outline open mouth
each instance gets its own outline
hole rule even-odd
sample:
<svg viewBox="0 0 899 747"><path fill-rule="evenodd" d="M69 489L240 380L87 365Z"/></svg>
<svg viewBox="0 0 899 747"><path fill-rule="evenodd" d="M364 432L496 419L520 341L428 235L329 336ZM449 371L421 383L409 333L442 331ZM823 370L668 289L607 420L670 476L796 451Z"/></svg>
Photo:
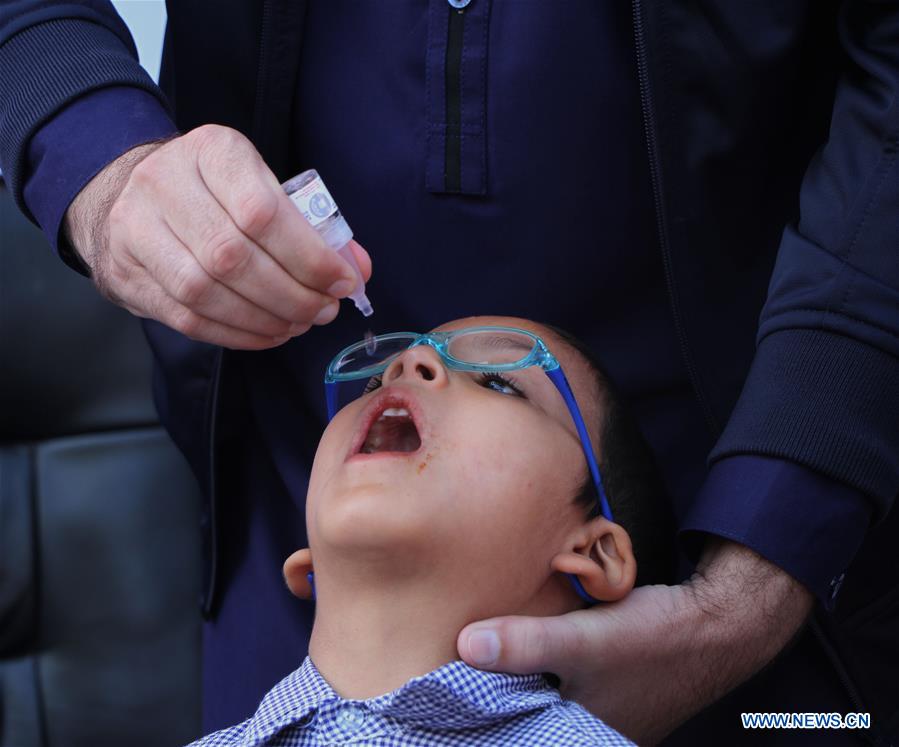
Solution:
<svg viewBox="0 0 899 747"><path fill-rule="evenodd" d="M395 453L412 453L420 448L422 442L418 427L411 411L412 405L403 397L393 394L382 397L375 403L363 422L368 424L363 437L354 452L362 454Z"/></svg>
<svg viewBox="0 0 899 747"><path fill-rule="evenodd" d="M414 452L421 446L421 440L415 424L408 411L404 408L391 407L386 409L372 424L366 437L360 449L360 453L401 452Z"/></svg>

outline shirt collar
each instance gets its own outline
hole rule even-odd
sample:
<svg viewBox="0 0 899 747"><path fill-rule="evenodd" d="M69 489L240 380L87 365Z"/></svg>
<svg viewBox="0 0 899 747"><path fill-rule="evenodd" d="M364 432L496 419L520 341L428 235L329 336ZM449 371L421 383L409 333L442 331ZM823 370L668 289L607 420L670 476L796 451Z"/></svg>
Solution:
<svg viewBox="0 0 899 747"><path fill-rule="evenodd" d="M248 725L245 737L248 744L259 744L287 726L299 726L312 720L321 706L332 701L364 704L369 711L409 724L425 725L438 723L445 728L472 728L557 703L561 700L558 691L550 687L542 675L514 675L484 671L473 668L461 661L453 661L427 674L412 679L393 692L366 700L342 700L321 675L308 655L302 665L276 685L265 697Z"/></svg>
<svg viewBox="0 0 899 747"><path fill-rule="evenodd" d="M542 675L514 675L478 670L461 661L453 661L425 675L414 678L394 692L365 701L371 710L407 723L431 724L438 723L447 728L475 727L561 701L559 693L548 685Z"/></svg>
<svg viewBox="0 0 899 747"><path fill-rule="evenodd" d="M245 744L260 744L283 728L289 725L297 725L311 718L320 704L339 697L319 673L308 655L301 666L282 680L266 694L248 725L245 735Z"/></svg>

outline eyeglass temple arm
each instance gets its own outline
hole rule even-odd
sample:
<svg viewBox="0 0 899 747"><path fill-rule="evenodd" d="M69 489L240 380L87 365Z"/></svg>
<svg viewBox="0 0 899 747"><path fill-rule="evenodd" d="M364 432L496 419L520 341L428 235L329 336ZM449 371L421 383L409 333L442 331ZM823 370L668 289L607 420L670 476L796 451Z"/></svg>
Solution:
<svg viewBox="0 0 899 747"><path fill-rule="evenodd" d="M329 423L336 413L337 407L338 381L325 381L325 388L326 399L327 407L328 421Z"/></svg>
<svg viewBox="0 0 899 747"><path fill-rule="evenodd" d="M597 491L599 503L602 515L610 521L614 520L604 487L598 465L595 458L592 443L573 393L561 367L550 370L546 370L547 374L562 395L576 426L584 453Z"/></svg>
<svg viewBox="0 0 899 747"><path fill-rule="evenodd" d="M583 450L597 491L601 512L606 519L613 521L612 514L604 488L598 466L595 459L591 441L573 393L561 367L545 371L556 386L563 398L575 423ZM573 574L566 574L576 593L590 606L601 602L589 594L584 588L579 578Z"/></svg>

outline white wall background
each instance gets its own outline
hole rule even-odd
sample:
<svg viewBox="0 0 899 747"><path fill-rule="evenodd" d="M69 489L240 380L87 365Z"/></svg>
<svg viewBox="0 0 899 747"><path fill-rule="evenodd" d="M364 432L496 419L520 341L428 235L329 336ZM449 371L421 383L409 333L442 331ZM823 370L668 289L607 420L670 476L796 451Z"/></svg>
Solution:
<svg viewBox="0 0 899 747"><path fill-rule="evenodd" d="M154 80L158 82L158 78L166 16L164 0L113 0L114 7L129 27L138 49L140 63L144 67Z"/></svg>

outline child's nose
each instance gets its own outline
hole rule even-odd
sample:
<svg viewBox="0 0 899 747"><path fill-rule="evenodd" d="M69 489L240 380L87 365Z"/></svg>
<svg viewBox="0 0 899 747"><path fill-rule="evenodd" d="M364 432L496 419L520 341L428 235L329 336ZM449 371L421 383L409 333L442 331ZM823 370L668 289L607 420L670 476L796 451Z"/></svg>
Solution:
<svg viewBox="0 0 899 747"><path fill-rule="evenodd" d="M428 345L418 345L407 350L397 357L385 370L383 376L383 383L388 384L404 378L412 378L417 381L422 381L437 386L444 385L448 380L447 372L438 353Z"/></svg>

